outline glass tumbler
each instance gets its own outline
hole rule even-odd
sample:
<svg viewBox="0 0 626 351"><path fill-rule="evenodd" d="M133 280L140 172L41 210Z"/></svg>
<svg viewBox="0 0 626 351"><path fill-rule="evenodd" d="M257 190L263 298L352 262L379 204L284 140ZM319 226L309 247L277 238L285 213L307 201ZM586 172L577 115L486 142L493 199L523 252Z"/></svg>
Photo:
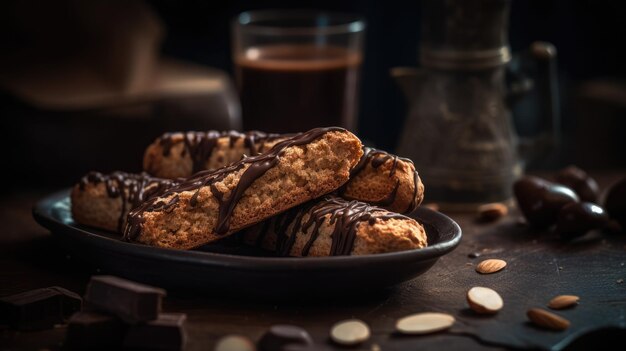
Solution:
<svg viewBox="0 0 626 351"><path fill-rule="evenodd" d="M233 20L232 44L236 81L241 100L244 129L285 133L305 131L314 127L339 126L355 131L357 115L359 73L363 56L362 52L365 23L358 15L335 13L323 13L307 11L252 11L242 13Z"/></svg>

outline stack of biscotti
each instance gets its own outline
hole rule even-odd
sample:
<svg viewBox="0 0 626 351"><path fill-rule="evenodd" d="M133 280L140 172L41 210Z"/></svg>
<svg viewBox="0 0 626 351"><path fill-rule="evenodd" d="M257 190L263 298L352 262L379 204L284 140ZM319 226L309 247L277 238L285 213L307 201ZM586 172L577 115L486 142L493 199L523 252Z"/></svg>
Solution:
<svg viewBox="0 0 626 351"><path fill-rule="evenodd" d="M244 156L253 156L268 151L276 144L295 135L268 134L257 131L242 133L231 131L225 132L209 131L204 132L167 133L159 137L146 149L143 162L144 171L156 177L168 179L185 178L199 171L208 170L215 170L238 161ZM364 201L396 212L409 213L423 200L424 187L411 160L393 155L381 150L363 147L363 155L350 171L348 182L338 190L340 194L344 198Z"/></svg>
<svg viewBox="0 0 626 351"><path fill-rule="evenodd" d="M271 249L282 255L297 256L356 255L414 249L426 246L426 237L423 227L414 220L396 212L409 213L422 202L424 188L412 162L379 150L363 147L356 136L342 128L315 128L305 133L282 135L257 132L193 132L164 134L148 147L144 156L144 173L139 175L116 173L109 175L90 173L72 191L72 209L75 220L82 224L123 232L125 240L167 248L188 249L210 243L237 232L243 231L244 241Z"/></svg>

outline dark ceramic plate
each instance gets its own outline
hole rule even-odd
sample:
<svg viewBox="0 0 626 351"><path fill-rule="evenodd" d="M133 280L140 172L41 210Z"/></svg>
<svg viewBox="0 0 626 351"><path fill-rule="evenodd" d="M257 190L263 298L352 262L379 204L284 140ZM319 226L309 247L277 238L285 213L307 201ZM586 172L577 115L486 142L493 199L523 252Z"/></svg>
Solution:
<svg viewBox="0 0 626 351"><path fill-rule="evenodd" d="M427 271L441 256L450 252L460 243L461 230L458 224L443 214L424 208L419 208L410 215L424 225L428 236L429 246L423 249L391 253L357 256L298 258L273 257L265 251L240 245L233 240L227 240L222 243L207 245L199 249L187 251L158 248L121 241L116 234L79 225L72 220L68 189L43 198L33 209L33 214L37 222L48 229L76 256L91 263L102 271L138 281L163 287L228 294L253 295L271 297L316 296L333 296L385 289L414 278Z"/></svg>

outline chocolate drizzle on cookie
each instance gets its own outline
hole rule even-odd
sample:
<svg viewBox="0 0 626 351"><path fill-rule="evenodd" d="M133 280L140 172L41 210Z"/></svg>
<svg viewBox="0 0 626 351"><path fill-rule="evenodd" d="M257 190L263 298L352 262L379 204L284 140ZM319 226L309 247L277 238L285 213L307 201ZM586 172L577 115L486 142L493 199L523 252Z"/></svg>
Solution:
<svg viewBox="0 0 626 351"><path fill-rule="evenodd" d="M102 183L106 186L107 195L111 198L121 197L122 205L117 225L118 233L122 231L125 219L124 215L128 209L134 208L146 200L170 187L174 185L176 181L150 177L147 173L133 174L118 171L108 174L104 174L97 172L91 172L80 179L79 186L80 191L84 191L87 184L98 184Z"/></svg>
<svg viewBox="0 0 626 351"><path fill-rule="evenodd" d="M206 163L210 158L220 138L229 138L229 147L234 148L237 141L242 139L244 147L249 150L249 156L254 156L260 154L264 148L265 142L274 140L287 136L276 134L269 134L258 131L251 131L243 133L235 131L225 131L221 132L212 130L204 132L187 132L183 134L183 139L184 147L180 155L184 157L188 153L192 161L192 172L195 173L206 169ZM158 142L163 149L162 154L166 157L170 155L172 147L180 141L176 136L181 133L166 133L159 138Z"/></svg>
<svg viewBox="0 0 626 351"><path fill-rule="evenodd" d="M370 164L372 168L376 169L380 167L388 161L393 160L388 176L393 177L397 169L399 160L409 163L413 166L413 162L409 159L390 154L385 151L363 146L363 155L355 167L351 170L350 177L351 181ZM371 204L379 206L389 206L395 201L400 184L400 180L398 179L394 187L386 197ZM403 213L408 213L414 210L417 206L416 199L418 188L418 174L414 167L414 188L413 197L408 207ZM345 195L349 183L347 183L338 190L338 194L343 197L350 198Z"/></svg>
<svg viewBox="0 0 626 351"><path fill-rule="evenodd" d="M359 225L365 221L369 225L373 225L378 221L385 221L391 219L398 219L409 220L406 216L388 211L356 200L348 201L336 196L327 196L320 200L314 200L304 205L297 207L278 216L272 220L274 232L277 236L275 249L277 254L281 256L288 256L292 250L298 235L310 235L301 252L301 256L308 256L311 248L319 236L321 227L325 222L329 225L334 225L331 236L332 242L329 256L349 255L352 253ZM268 223L262 226L256 241L257 245L261 245L268 231L272 229L272 225Z"/></svg>
<svg viewBox="0 0 626 351"><path fill-rule="evenodd" d="M281 155L289 147L307 144L317 139L330 131L345 131L345 129L337 127L313 129L305 133L301 133L277 143L268 152L258 155L244 158L237 162L214 171L200 171L184 181L166 190L132 210L129 214L128 221L124 234L125 240L135 240L140 233L144 218L144 212L171 211L178 203L180 193L186 191L195 191L190 201L190 206L196 206L199 200L200 190L204 187L209 187L211 192L218 202L219 212L217 223L213 231L220 236L229 232L230 222L234 209L244 193L255 181L278 163ZM218 188L217 184L229 175L239 171L245 168L235 188L228 194L223 192Z"/></svg>
<svg viewBox="0 0 626 351"><path fill-rule="evenodd" d="M419 178L417 170L414 170L413 174L414 182L414 189L412 198L410 203L405 213L409 213L413 211L417 206L418 205L417 200L418 187L419 183Z"/></svg>

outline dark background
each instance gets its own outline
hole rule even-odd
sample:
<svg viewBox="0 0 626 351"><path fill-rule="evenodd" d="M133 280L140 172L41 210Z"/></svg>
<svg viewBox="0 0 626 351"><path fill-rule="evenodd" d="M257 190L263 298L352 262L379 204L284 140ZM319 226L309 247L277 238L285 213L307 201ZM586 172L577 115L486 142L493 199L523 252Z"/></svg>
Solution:
<svg viewBox="0 0 626 351"><path fill-rule="evenodd" d="M221 2L187 1L184 6L172 1L151 1L167 25L168 33L163 49L167 54L232 71L229 41L229 21L239 12L251 9L278 8L307 8L360 13L366 18L368 25L366 34L365 55L361 93L359 132L363 137L372 141L379 147L390 149L394 148L405 114L405 101L389 75L389 69L398 66L417 66L421 11L420 1L298 1L296 5L285 6L285 1L237 1ZM517 1L513 0L510 21L510 44L513 52L525 51L534 40L549 41L557 47L564 128L567 134L575 133L576 125L576 114L575 101L580 88L587 82L600 79L623 81L626 74L624 48L626 44L626 27L624 23L626 4L622 1L586 1L549 0ZM521 120L516 122L523 128L525 122ZM522 132L532 132L528 128Z"/></svg>
<svg viewBox="0 0 626 351"><path fill-rule="evenodd" d="M514 53L522 53L535 39L553 43L558 51L558 71L561 102L563 139L554 157L529 166L536 168L557 168L572 162L588 169L624 168L626 163L626 75L624 48L626 44L626 28L624 24L625 2L617 0L592 1L540 0L527 1L513 0L509 28L510 45ZM406 113L405 100L389 74L391 68L399 66L417 66L421 14L419 1L328 1L324 0L291 2L275 1L148 1L165 25L167 31L162 47L162 55L222 69L232 75L232 63L230 55L230 22L235 15L245 10L275 8L300 8L359 13L367 20L364 63L360 91L359 136L367 142L383 149L394 150ZM32 179L32 174L53 166L55 159L68 160L80 165L67 172L60 170L56 173L65 182L94 167L94 162L89 162L94 153L73 157L73 147L58 149L46 147L48 163L37 167L38 148L37 139L27 141L27 148L22 141L28 138L31 125L28 120L29 110L9 94L0 96L0 111L3 115L3 129L17 131L7 133L2 146L12 149L9 164L17 179ZM527 136L537 132L539 121L545 117L538 113L537 102L530 98L514 108L514 118L520 134ZM11 13L12 5L21 1L10 1L5 5L2 17L4 29L0 49L6 52L23 43L10 24L16 22ZM113 148L110 153L96 155L101 159L96 168L103 171L116 169L137 170L110 156L120 152ZM45 129L54 134L72 127L53 124ZM83 141L90 141L90 135L80 135L81 127L70 134ZM136 143L143 145L157 135L150 134ZM48 2L41 11L48 11L55 4ZM139 164L140 155L132 159L133 166ZM20 118L22 125L5 121ZM40 11L35 0L31 11Z"/></svg>

